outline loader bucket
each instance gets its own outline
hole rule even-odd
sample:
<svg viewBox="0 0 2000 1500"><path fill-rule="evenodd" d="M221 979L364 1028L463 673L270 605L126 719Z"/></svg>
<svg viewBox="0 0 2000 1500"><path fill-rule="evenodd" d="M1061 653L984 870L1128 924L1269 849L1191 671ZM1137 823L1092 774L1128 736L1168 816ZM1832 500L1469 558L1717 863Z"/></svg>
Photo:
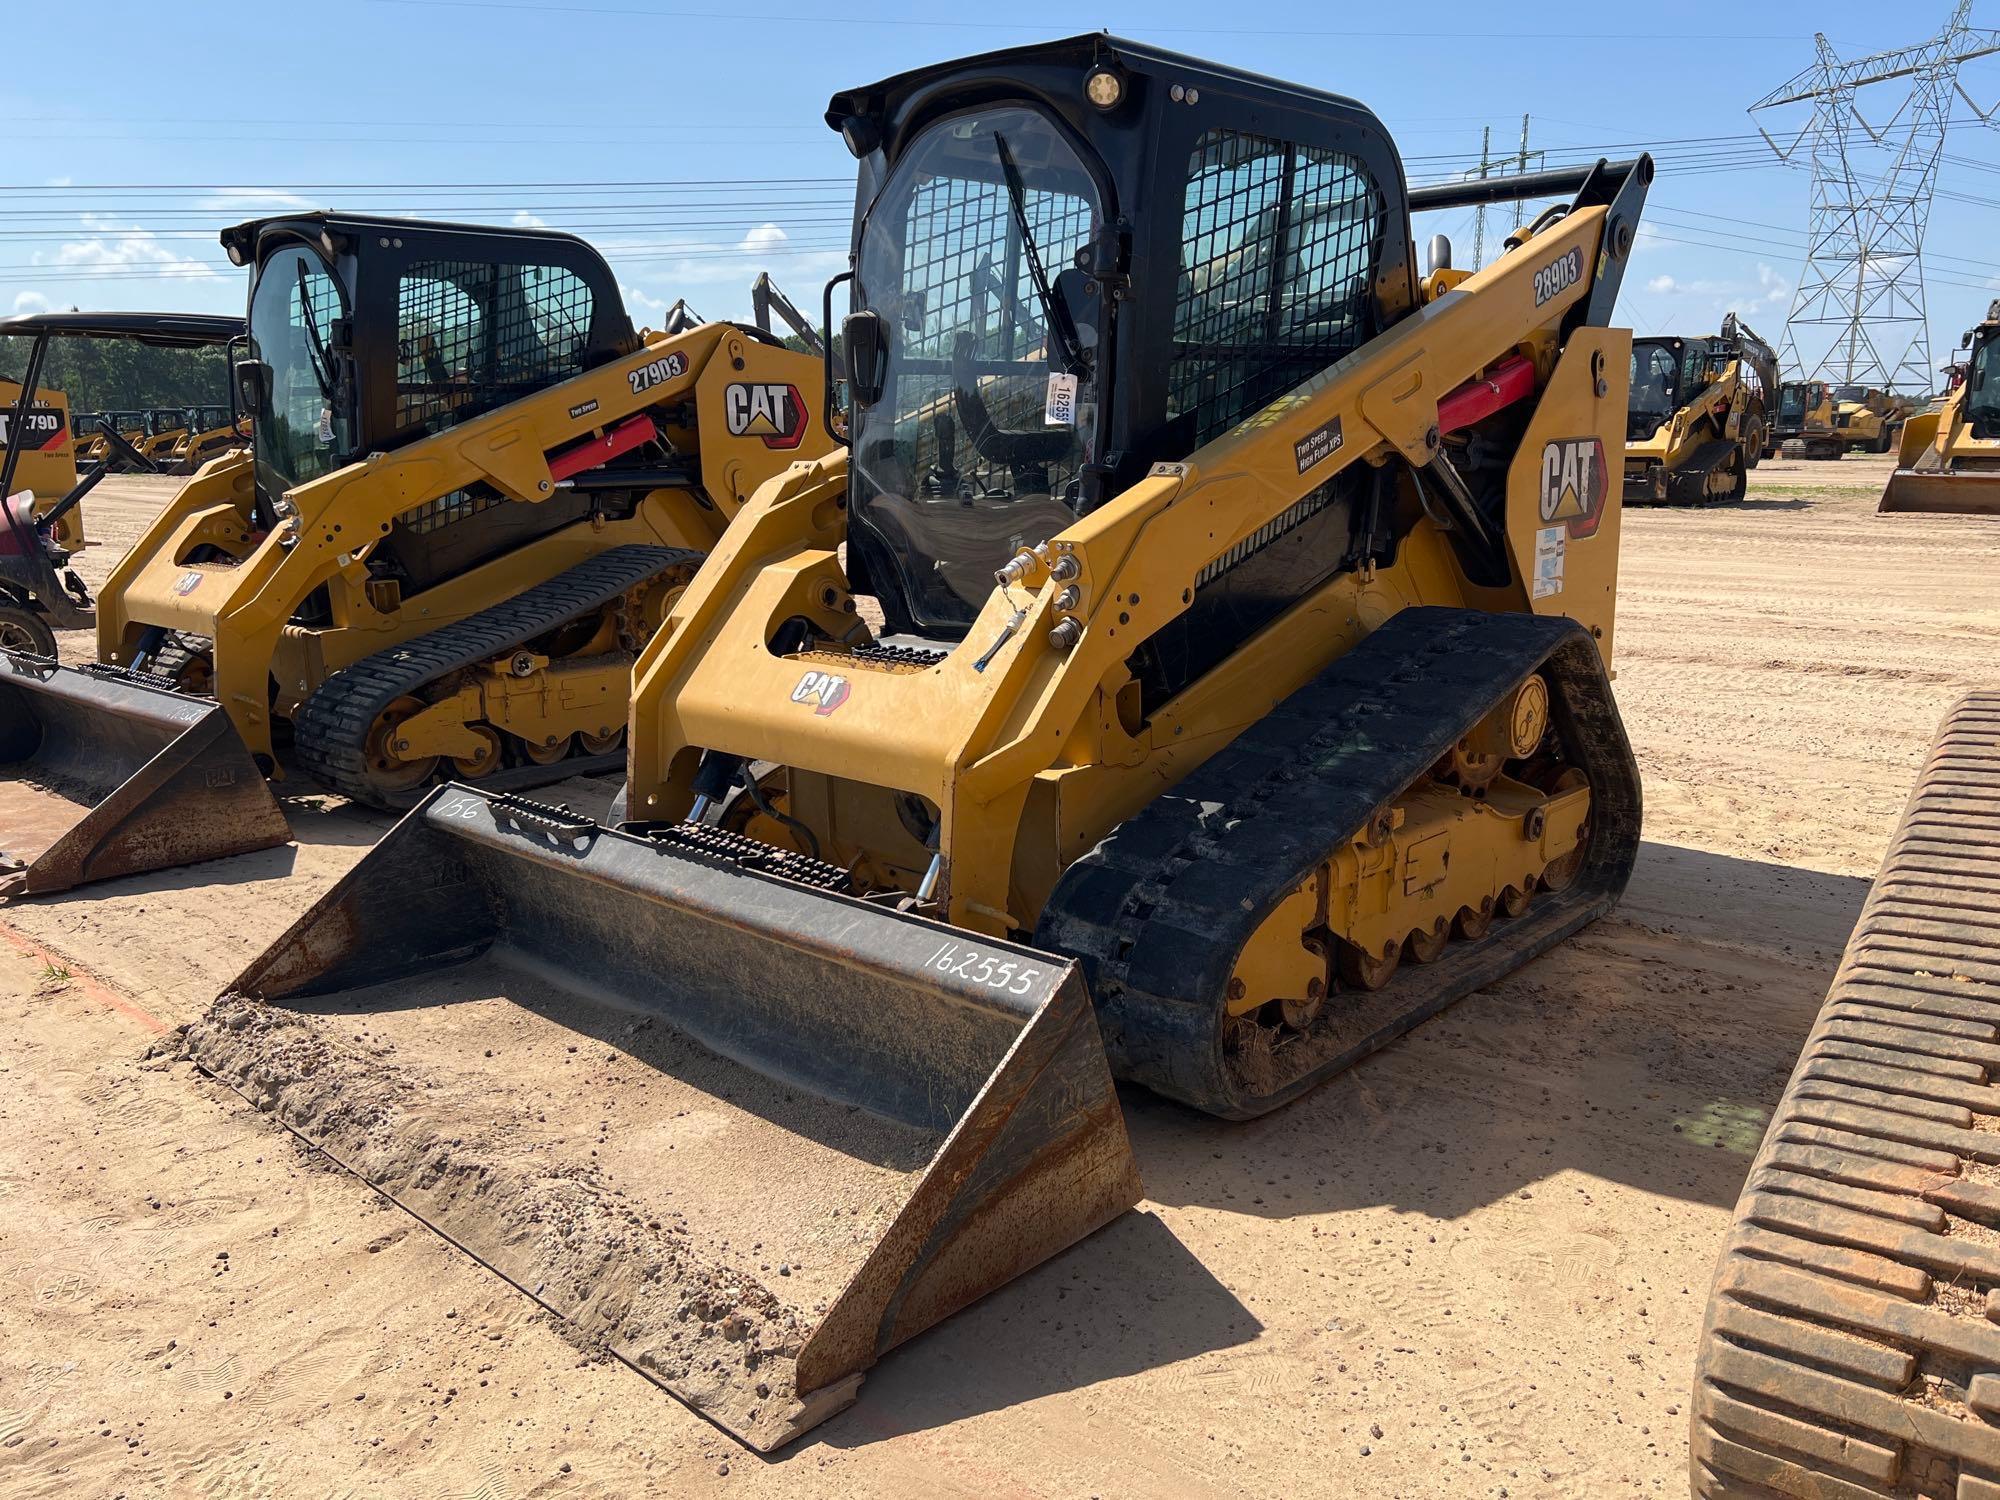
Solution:
<svg viewBox="0 0 2000 1500"><path fill-rule="evenodd" d="M176 866L279 845L290 840L290 826L221 706L102 670L68 668L26 653L0 652L0 877L0 896L60 892L87 882Z"/></svg>
<svg viewBox="0 0 2000 1500"><path fill-rule="evenodd" d="M187 1037L196 1062L661 1386L760 1452L779 1447L852 1402L864 1371L883 1353L1113 1220L1138 1199L1138 1176L1086 987L1069 961L743 866L728 834L702 829L698 848L600 827L565 810L451 786L435 790L238 979Z"/></svg>
<svg viewBox="0 0 2000 1500"><path fill-rule="evenodd" d="M1878 513L1925 513L1969 515L2000 515L2000 471L1900 468L1893 473L1878 504Z"/></svg>

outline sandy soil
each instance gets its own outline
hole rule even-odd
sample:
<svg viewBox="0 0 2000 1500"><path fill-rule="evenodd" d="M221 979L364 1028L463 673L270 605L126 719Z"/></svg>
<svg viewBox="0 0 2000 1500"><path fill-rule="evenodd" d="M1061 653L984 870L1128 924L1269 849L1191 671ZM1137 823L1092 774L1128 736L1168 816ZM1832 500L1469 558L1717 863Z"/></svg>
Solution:
<svg viewBox="0 0 2000 1500"><path fill-rule="evenodd" d="M565 1496L670 1493L949 1495L1588 1495L1684 1492L1686 1388L1712 1259L1751 1153L1810 1022L1936 720L1958 690L2000 678L2000 526L1988 520L1873 515L1885 460L1764 464L1742 506L1632 511L1626 519L1617 688L1648 782L1647 847L1621 912L1291 1108L1253 1126L1222 1126L1135 1092L1124 1101L1149 1201L1111 1227L892 1355L869 1376L859 1402L775 1462L756 1459L623 1366L578 1348L531 1303L348 1177L315 1166L267 1119L184 1064L145 1059L158 1029L191 1020L384 826L323 800L292 807L299 847L4 910L0 985L0 1494ZM142 520L146 497L113 494L91 512L92 533L114 540ZM606 795L602 783L566 793L588 808Z"/></svg>

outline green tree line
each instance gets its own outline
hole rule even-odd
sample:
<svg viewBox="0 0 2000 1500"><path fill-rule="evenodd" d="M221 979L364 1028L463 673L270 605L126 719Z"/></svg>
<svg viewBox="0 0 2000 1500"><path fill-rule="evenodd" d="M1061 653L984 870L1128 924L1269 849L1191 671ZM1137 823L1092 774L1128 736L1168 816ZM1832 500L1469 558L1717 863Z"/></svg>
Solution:
<svg viewBox="0 0 2000 1500"><path fill-rule="evenodd" d="M75 337L52 339L41 377L41 388L63 392L73 413L203 405L227 405L229 398L226 354L221 348L181 349L155 348L127 340ZM19 381L23 376L33 341L23 337L0 338L0 377Z"/></svg>

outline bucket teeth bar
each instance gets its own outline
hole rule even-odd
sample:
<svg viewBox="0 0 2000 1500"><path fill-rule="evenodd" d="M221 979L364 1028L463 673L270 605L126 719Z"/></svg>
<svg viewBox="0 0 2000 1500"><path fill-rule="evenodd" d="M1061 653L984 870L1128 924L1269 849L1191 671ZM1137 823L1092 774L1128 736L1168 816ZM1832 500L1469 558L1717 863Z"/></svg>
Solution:
<svg viewBox="0 0 2000 1500"><path fill-rule="evenodd" d="M290 828L269 787L219 704L173 691L158 682L68 667L27 654L0 652L0 889L0 896L58 893L84 883L273 847L290 841Z"/></svg>
<svg viewBox="0 0 2000 1500"><path fill-rule="evenodd" d="M715 849L600 828L559 809L449 786L432 793L242 976L188 1041L201 1065L755 1449L777 1448L853 1400L862 1374L881 1354L1117 1217L1138 1199L1139 1181L1089 998L1070 961L768 874ZM640 1064L646 1119L616 1115L648 1141L631 1177L611 1184L619 1143L596 1141L572 1171L556 1146L509 1156L520 1129L547 1138L563 1101L500 1125L486 1057L541 1046L567 1058L578 1033L625 1048L616 1065ZM632 1206L608 1237L621 1246L577 1266L543 1230L561 1215L543 1199L561 1184ZM357 1013L396 1029L394 1069L345 1048ZM471 1193L440 1162L481 1138L495 1142ZM824 1203L873 1200L859 1226ZM770 1269L789 1255L812 1261L812 1276ZM484 1110L487 1133L462 1114Z"/></svg>

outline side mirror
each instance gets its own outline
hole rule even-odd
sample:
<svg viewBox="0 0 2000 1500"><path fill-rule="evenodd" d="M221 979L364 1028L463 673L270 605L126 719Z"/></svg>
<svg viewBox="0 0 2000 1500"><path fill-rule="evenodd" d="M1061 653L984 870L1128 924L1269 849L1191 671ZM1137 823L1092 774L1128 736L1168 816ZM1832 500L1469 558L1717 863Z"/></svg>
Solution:
<svg viewBox="0 0 2000 1500"><path fill-rule="evenodd" d="M887 326L880 314L870 309L847 315L842 324L842 340L850 395L857 406L870 407L880 401L885 387L889 346Z"/></svg>
<svg viewBox="0 0 2000 1500"><path fill-rule="evenodd" d="M267 417L270 413L273 390L272 370L268 363L247 359L238 362L234 367L239 408L254 420Z"/></svg>

